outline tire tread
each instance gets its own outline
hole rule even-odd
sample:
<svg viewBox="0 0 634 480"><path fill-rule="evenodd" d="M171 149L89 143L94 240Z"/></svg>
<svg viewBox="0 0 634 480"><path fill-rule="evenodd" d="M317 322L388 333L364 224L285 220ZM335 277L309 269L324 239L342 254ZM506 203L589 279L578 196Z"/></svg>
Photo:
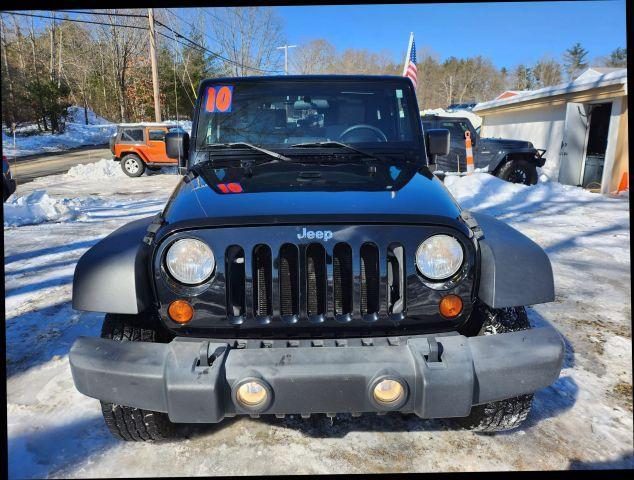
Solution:
<svg viewBox="0 0 634 480"><path fill-rule="evenodd" d="M527 418L532 405L533 394L526 394L508 399L479 405L473 407L469 416L463 418L455 419L459 426L465 429L481 432L495 432L509 430L519 427ZM530 323L524 307L516 307L497 309L490 309L480 304L474 313L475 317L479 317L480 327L477 335L490 335L530 329Z"/></svg>
<svg viewBox="0 0 634 480"><path fill-rule="evenodd" d="M114 437L127 441L158 441L168 439L173 434L173 425L166 414L162 412L155 412L138 408L114 404L101 401L102 412L106 425ZM107 314L102 325L101 337L119 341L138 341L153 342L160 341L158 332L145 323L141 317L127 315Z"/></svg>

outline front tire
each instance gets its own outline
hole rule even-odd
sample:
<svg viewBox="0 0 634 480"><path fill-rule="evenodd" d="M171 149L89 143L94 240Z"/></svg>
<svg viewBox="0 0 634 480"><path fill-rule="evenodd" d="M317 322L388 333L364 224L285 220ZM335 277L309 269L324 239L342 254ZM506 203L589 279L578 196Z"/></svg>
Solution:
<svg viewBox="0 0 634 480"><path fill-rule="evenodd" d="M499 178L512 183L518 183L526 185L534 185L537 181L537 173L536 166L525 160L515 159L506 162L500 169L497 174Z"/></svg>
<svg viewBox="0 0 634 480"><path fill-rule="evenodd" d="M519 427L526 419L532 406L533 394L526 394L504 400L473 406L469 416L454 420L459 427L478 432L493 432L509 430ZM491 309L485 306L480 306L473 312L472 319L480 327L476 335L490 335L531 329L531 327L524 307L517 307L497 309Z"/></svg>
<svg viewBox="0 0 634 480"><path fill-rule="evenodd" d="M160 441L172 437L174 433L174 426L166 413L147 410L105 402L101 402L101 408L105 423L114 437L126 441ZM101 337L122 342L126 341L159 342L167 340L162 332L153 327L145 317L134 315L106 314L102 328Z"/></svg>
<svg viewBox="0 0 634 480"><path fill-rule="evenodd" d="M146 168L145 163L141 159L141 158L134 154L129 154L124 156L121 160L121 167L124 173L130 177L137 177L141 176L144 172Z"/></svg>

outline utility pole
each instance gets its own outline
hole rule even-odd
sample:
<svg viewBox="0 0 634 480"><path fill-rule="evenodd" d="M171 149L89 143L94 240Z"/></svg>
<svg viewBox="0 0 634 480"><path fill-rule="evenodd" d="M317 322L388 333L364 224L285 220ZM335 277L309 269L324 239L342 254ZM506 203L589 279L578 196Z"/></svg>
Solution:
<svg viewBox="0 0 634 480"><path fill-rule="evenodd" d="M288 49L296 47L298 45L285 45L283 46L277 47L277 49L282 49L284 50L285 60L285 75L288 75Z"/></svg>
<svg viewBox="0 0 634 480"><path fill-rule="evenodd" d="M154 22L153 9L148 7L149 32L150 38L150 55L152 74L153 90L155 114L155 118L156 122L161 122L161 115L159 93L159 86L158 69L156 53L156 39L154 27Z"/></svg>

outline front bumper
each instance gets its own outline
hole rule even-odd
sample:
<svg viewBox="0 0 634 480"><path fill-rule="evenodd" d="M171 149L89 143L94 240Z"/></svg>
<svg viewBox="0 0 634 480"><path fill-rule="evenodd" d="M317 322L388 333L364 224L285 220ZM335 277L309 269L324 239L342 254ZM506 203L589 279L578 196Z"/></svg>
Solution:
<svg viewBox="0 0 634 480"><path fill-rule="evenodd" d="M415 413L422 418L460 417L469 415L472 406L532 392L550 385L559 377L565 348L561 337L553 328L538 328L532 330L469 338L459 335L333 340L258 341L256 346L244 344L236 346L200 338L176 338L170 343L122 342L81 336L72 346L69 357L75 386L82 394L108 402L167 413L174 423L214 423L236 414L290 414L379 412L389 410L374 403L370 386L382 376L399 378L407 384L408 398L396 410ZM271 388L272 400L263 412L244 410L232 400L232 387L244 379L254 377L264 380Z"/></svg>

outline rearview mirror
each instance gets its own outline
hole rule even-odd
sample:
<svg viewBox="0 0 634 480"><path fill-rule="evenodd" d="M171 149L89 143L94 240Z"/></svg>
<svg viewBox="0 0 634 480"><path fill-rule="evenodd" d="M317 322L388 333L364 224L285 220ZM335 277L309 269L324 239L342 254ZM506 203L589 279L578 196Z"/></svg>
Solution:
<svg viewBox="0 0 634 480"><path fill-rule="evenodd" d="M448 155L450 148L450 134L448 129L429 129L426 133L426 141L427 153L430 158L430 163L435 163L435 157L438 155Z"/></svg>
<svg viewBox="0 0 634 480"><path fill-rule="evenodd" d="M185 174L187 170L188 164L189 142L189 134L181 131L182 132L168 132L165 137L166 153L167 157L173 159L178 159L179 174Z"/></svg>

